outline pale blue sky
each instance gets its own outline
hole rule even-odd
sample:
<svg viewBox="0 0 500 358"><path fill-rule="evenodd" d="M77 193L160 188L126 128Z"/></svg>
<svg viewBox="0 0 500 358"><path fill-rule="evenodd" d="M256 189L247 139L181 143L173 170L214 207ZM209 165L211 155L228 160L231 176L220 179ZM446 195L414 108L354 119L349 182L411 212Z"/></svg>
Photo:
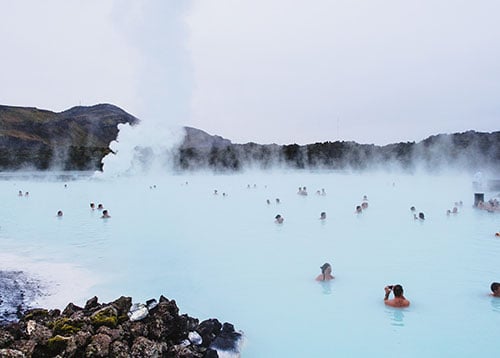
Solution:
<svg viewBox="0 0 500 358"><path fill-rule="evenodd" d="M468 130L495 131L500 129L500 23L497 19L500 12L500 2L491 0L468 1L324 0L311 1L259 0L246 1L116 0L0 0L3 20L0 24L1 61L0 72L0 103L61 111L78 104L113 103L148 122L152 128L166 124L190 125L239 143L251 141L262 143L309 143L331 140L352 140L362 143L386 144L390 142L420 140L432 134L458 132Z"/></svg>

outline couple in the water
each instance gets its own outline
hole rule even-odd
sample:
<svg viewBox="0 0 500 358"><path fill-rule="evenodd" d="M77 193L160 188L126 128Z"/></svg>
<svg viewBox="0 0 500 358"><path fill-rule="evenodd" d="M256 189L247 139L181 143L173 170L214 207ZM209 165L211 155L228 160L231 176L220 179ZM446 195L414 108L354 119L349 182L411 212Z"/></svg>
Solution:
<svg viewBox="0 0 500 358"><path fill-rule="evenodd" d="M403 287L398 284L396 285L389 285L384 288L385 292L384 303L389 306L394 307L400 307L398 308L408 307L411 303L403 296ZM328 263L324 263L320 268L322 273L316 277L316 281L329 281L335 278L332 274L332 266ZM391 290L394 295L394 299L389 299L389 297ZM498 291L500 296L500 283L499 285Z"/></svg>

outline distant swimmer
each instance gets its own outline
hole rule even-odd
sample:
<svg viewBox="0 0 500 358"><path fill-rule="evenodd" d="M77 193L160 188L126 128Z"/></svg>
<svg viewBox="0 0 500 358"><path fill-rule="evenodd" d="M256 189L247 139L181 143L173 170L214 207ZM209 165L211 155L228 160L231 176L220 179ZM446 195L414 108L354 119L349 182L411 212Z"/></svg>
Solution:
<svg viewBox="0 0 500 358"><path fill-rule="evenodd" d="M269 199L267 199L266 202L269 206L271 203Z"/></svg>
<svg viewBox="0 0 500 358"><path fill-rule="evenodd" d="M410 209L411 212L414 213L416 212L416 209L413 205Z"/></svg>
<svg viewBox="0 0 500 358"><path fill-rule="evenodd" d="M23 192L20 190L19 189L18 196L22 197L23 196Z"/></svg>
<svg viewBox="0 0 500 358"><path fill-rule="evenodd" d="M302 190L302 191L301 195L306 196L308 195L307 190L308 189L304 186Z"/></svg>
<svg viewBox="0 0 500 358"><path fill-rule="evenodd" d="M106 218L111 218L111 217L108 212L108 210L103 210L101 218L105 219Z"/></svg>
<svg viewBox="0 0 500 358"><path fill-rule="evenodd" d="M29 192L25 192L25 197L28 196L29 196Z"/></svg>
<svg viewBox="0 0 500 358"><path fill-rule="evenodd" d="M423 212L419 212L418 217L418 219L423 220L425 220L425 216Z"/></svg>
<svg viewBox="0 0 500 358"><path fill-rule="evenodd" d="M402 308L403 307L407 307L410 305L410 301L409 301L404 297L403 292L404 294L403 288L401 285L397 284L398 285L391 285L387 286L384 288L385 292L384 303L389 306L394 307ZM389 299L389 296L391 291L392 291L394 295L394 299Z"/></svg>
<svg viewBox="0 0 500 358"><path fill-rule="evenodd" d="M493 282L490 287L491 291L492 291L491 296L498 297L500 297L500 283L496 282Z"/></svg>
<svg viewBox="0 0 500 358"><path fill-rule="evenodd" d="M95 210L95 205L92 201L90 204L90 206L91 210Z"/></svg>
<svg viewBox="0 0 500 358"><path fill-rule="evenodd" d="M363 202L361 205L361 206L363 210L368 208L368 203L367 202Z"/></svg>
<svg viewBox="0 0 500 358"><path fill-rule="evenodd" d="M320 268L321 270L321 274L316 277L316 281L327 281L331 280L335 278L332 274L332 269L330 264L328 263L324 263Z"/></svg>
<svg viewBox="0 0 500 358"><path fill-rule="evenodd" d="M326 192L324 188L321 189L321 194L322 196L326 196Z"/></svg>
<svg viewBox="0 0 500 358"><path fill-rule="evenodd" d="M458 208L455 206L452 211L453 215L454 214L458 213Z"/></svg>
<svg viewBox="0 0 500 358"><path fill-rule="evenodd" d="M215 195L218 195L218 191L216 190L215 189L213 194Z"/></svg>
<svg viewBox="0 0 500 358"><path fill-rule="evenodd" d="M362 207L358 205L357 207L356 205L356 208L355 213L360 214L358 213L362 213Z"/></svg>
<svg viewBox="0 0 500 358"><path fill-rule="evenodd" d="M280 199L278 198L275 199L276 204L280 204Z"/></svg>
<svg viewBox="0 0 500 358"><path fill-rule="evenodd" d="M59 217L62 217L63 215L63 213L60 209L57 213L58 218Z"/></svg>
<svg viewBox="0 0 500 358"><path fill-rule="evenodd" d="M103 204L98 204L97 210L98 209L99 210L103 210L104 209Z"/></svg>
<svg viewBox="0 0 500 358"><path fill-rule="evenodd" d="M363 196L363 201L368 201L368 199L366 195Z"/></svg>
<svg viewBox="0 0 500 358"><path fill-rule="evenodd" d="M280 224L282 224L284 222L284 218L279 214L275 216L275 223Z"/></svg>
<svg viewBox="0 0 500 358"><path fill-rule="evenodd" d="M319 220L320 219L321 220L325 220L326 218L326 212L321 212Z"/></svg>
<svg viewBox="0 0 500 358"><path fill-rule="evenodd" d="M302 195L302 187L299 187L298 190L297 194L300 195Z"/></svg>

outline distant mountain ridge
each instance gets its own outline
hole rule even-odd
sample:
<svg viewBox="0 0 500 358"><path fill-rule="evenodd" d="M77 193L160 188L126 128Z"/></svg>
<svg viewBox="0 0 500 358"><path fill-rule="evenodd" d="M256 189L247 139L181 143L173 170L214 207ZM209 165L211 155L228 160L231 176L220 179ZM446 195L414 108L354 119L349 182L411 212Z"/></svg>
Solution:
<svg viewBox="0 0 500 358"><path fill-rule="evenodd" d="M176 170L195 170L206 169L218 171L235 171L247 168L268 169L277 166L296 169L351 169L360 170L393 166L409 171L422 167L429 170L437 170L444 167L454 167L469 170L480 170L486 167L500 169L500 132L484 133L472 131L462 133L434 135L420 142L403 142L380 146L341 141L327 142L304 145L291 144L287 145L249 143L236 144L227 139L190 127L185 127L185 136L179 147L174 149L171 166ZM92 106L78 106L59 113L27 107L0 106L0 170L12 170L26 168L45 170L56 168L66 170L102 170L102 157L111 152L109 145L118 135L117 125L121 123L138 124L140 120L116 106L109 104L100 104Z"/></svg>

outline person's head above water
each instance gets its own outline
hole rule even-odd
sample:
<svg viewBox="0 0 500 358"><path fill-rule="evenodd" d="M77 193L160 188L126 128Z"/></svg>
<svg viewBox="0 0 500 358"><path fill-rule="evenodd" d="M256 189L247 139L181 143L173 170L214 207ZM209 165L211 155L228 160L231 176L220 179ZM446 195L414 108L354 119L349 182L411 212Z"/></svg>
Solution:
<svg viewBox="0 0 500 358"><path fill-rule="evenodd" d="M425 218L423 211L422 213L421 211L418 215L419 219L424 220Z"/></svg>
<svg viewBox="0 0 500 358"><path fill-rule="evenodd" d="M321 212L320 217L320 219L326 219L326 212Z"/></svg>
<svg viewBox="0 0 500 358"><path fill-rule="evenodd" d="M320 265L321 273L321 274L316 277L316 281L328 281L334 279L334 276L330 273L332 273L332 269L330 263L324 263L321 267Z"/></svg>
<svg viewBox="0 0 500 358"><path fill-rule="evenodd" d="M395 297L402 297L404 292L403 287L400 285L398 284L393 286L393 292Z"/></svg>
<svg viewBox="0 0 500 358"><path fill-rule="evenodd" d="M57 212L57 216L61 217L62 215L63 217L63 212L60 210Z"/></svg>
<svg viewBox="0 0 500 358"><path fill-rule="evenodd" d="M500 283L496 282L493 282L490 287L491 290L494 297L495 296L500 297Z"/></svg>

